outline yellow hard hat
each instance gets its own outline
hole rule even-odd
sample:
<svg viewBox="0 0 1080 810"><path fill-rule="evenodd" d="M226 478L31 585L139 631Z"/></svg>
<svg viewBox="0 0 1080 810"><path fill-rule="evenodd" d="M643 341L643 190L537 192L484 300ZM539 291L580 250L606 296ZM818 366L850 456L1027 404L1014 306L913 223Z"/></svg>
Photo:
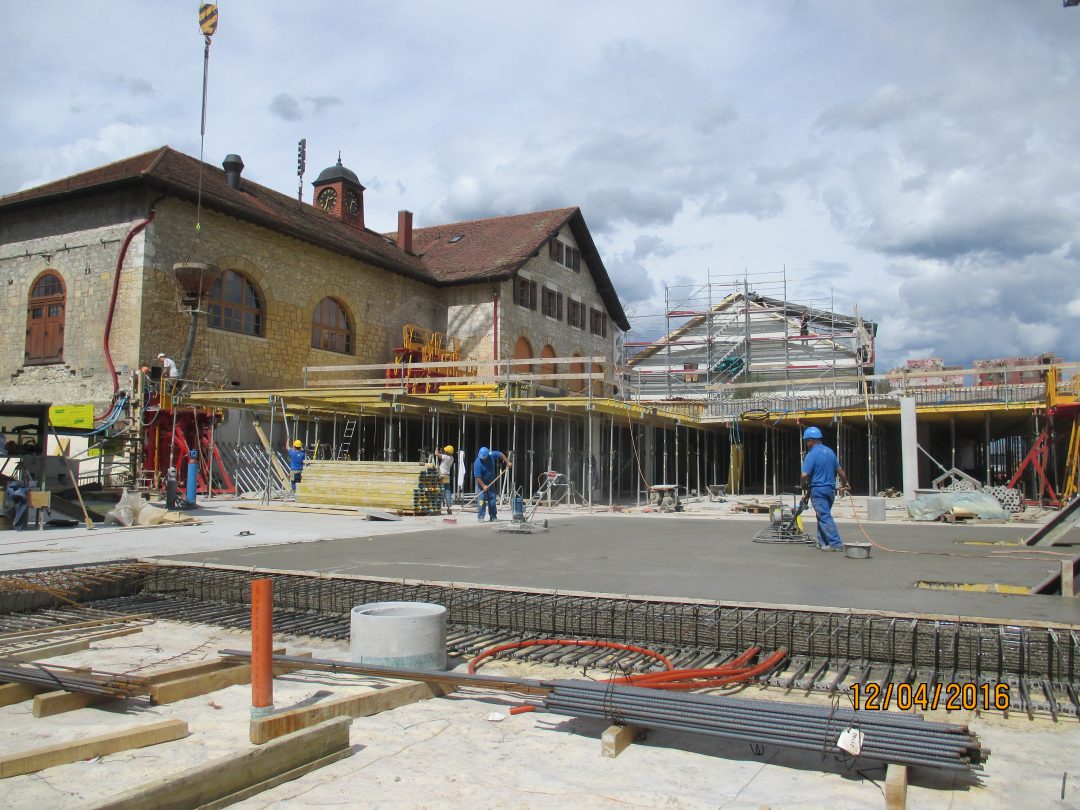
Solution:
<svg viewBox="0 0 1080 810"><path fill-rule="evenodd" d="M454 451L454 447L451 445L446 445L443 449L444 453L452 454Z"/></svg>
<svg viewBox="0 0 1080 810"><path fill-rule="evenodd" d="M297 448L302 448L303 444L300 440L296 440L293 442L293 446Z"/></svg>

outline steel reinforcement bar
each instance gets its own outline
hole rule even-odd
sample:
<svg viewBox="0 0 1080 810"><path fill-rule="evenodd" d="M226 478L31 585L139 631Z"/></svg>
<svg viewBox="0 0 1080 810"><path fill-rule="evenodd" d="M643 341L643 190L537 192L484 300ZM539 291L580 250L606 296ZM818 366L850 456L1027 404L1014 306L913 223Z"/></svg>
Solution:
<svg viewBox="0 0 1080 810"><path fill-rule="evenodd" d="M508 631L519 635L582 637L660 646L701 648L718 651L740 651L755 644L767 649L786 647L794 656L833 661L860 661L910 667L942 680L968 675L979 679L1021 677L1077 685L1080 659L1080 632L1074 628L894 617L877 615L620 598L310 576L277 573L269 575L274 581L275 609L346 617L353 606L378 601L420 601L445 605L450 624ZM251 578L268 575L244 571L162 565L146 573L146 593L181 596L205 603L249 604Z"/></svg>

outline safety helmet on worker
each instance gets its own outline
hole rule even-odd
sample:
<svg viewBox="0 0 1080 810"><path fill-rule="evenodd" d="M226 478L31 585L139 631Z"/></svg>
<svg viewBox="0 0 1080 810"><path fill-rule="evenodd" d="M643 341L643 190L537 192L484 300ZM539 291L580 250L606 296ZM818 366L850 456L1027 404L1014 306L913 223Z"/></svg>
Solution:
<svg viewBox="0 0 1080 810"><path fill-rule="evenodd" d="M489 448L485 446L479 449L478 456L481 459L487 459L490 454Z"/></svg>
<svg viewBox="0 0 1080 810"><path fill-rule="evenodd" d="M294 440L293 445L296 448L302 448L303 444L300 440Z"/></svg>
<svg viewBox="0 0 1080 810"><path fill-rule="evenodd" d="M447 453L448 454L452 454L454 451L454 447L451 445L447 445L443 448L443 452Z"/></svg>
<svg viewBox="0 0 1080 810"><path fill-rule="evenodd" d="M823 436L821 430L814 426L810 426L803 432L803 441L813 439L818 440L822 440Z"/></svg>

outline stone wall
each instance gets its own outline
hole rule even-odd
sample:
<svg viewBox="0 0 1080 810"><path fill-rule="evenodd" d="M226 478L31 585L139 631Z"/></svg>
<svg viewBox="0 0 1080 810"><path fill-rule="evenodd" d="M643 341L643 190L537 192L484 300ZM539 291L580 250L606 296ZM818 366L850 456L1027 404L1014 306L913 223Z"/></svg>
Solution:
<svg viewBox="0 0 1080 810"><path fill-rule="evenodd" d="M400 345L402 325L409 323L440 330L445 327L445 308L435 287L339 255L299 240L204 209L200 240L194 241L194 206L171 199L162 206L144 276L145 293L140 356L148 361L162 351L180 363L190 324L188 316L180 311L177 286L171 270L175 262L199 261L242 273L255 283L264 301L264 335L257 337L209 327L205 317L201 317L188 377L245 389L301 386L303 366L391 363L393 348ZM352 322L355 338L351 355L311 347L312 315L319 302L329 295L343 304Z"/></svg>
<svg viewBox="0 0 1080 810"><path fill-rule="evenodd" d="M588 310L595 309L606 313L606 308L583 258L578 272L555 262L546 246L519 271L519 276L537 282L537 307L535 311L519 305L515 300L513 281L503 284L500 324L500 356L511 357L519 337L525 337L531 345L533 357L540 357L545 346L550 346L556 357L587 356L601 356L609 359L604 365L605 376L610 380L614 349L615 326L609 316L606 337L592 335L589 326ZM543 314L543 287L563 293L563 311L561 320ZM586 306L586 321L583 329L568 324L568 302L571 297ZM564 226L558 236L568 246L577 247L569 226ZM584 387L584 383L570 380L558 380L555 386L569 391L573 385ZM556 373L569 373L576 370L560 364Z"/></svg>
<svg viewBox="0 0 1080 810"><path fill-rule="evenodd" d="M123 239L133 225L147 216L150 200L141 192L127 191L99 195L92 200L72 200L5 213L0 246L0 267L4 311L0 323L0 398L8 400L105 403L112 397L112 382L103 351L104 330L115 267ZM62 363L24 367L28 304L31 285L47 270L55 273L63 280L66 296ZM123 386L138 354L140 320L137 315L141 291L146 232L132 240L124 261L109 346Z"/></svg>

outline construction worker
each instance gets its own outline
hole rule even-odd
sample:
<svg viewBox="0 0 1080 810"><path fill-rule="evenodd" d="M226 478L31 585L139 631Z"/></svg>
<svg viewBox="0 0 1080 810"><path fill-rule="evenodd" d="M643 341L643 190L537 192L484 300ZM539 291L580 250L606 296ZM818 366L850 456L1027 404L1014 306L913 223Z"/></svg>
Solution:
<svg viewBox="0 0 1080 810"><path fill-rule="evenodd" d="M163 377L172 379L179 377L179 372L175 362L163 353L159 353L157 356L157 360L161 363L163 369L162 374Z"/></svg>
<svg viewBox="0 0 1080 810"><path fill-rule="evenodd" d="M301 441L295 440L292 447L289 451L291 478L291 491L295 495L297 483L301 481L303 468L306 455Z"/></svg>
<svg viewBox="0 0 1080 810"><path fill-rule="evenodd" d="M478 498L478 504L477 517L479 522L483 522L486 508L489 515L489 521L497 521L497 493L494 486L498 477L497 470L497 462L501 460L508 470L512 465L510 461L502 452L492 451L485 447L481 447L473 464L473 472Z"/></svg>
<svg viewBox="0 0 1080 810"><path fill-rule="evenodd" d="M830 511L836 496L836 478L840 479L842 491L850 491L849 481L833 450L822 444L823 437L819 428L812 426L803 431L803 439L806 450L801 469L801 485L804 493L808 493L817 517L818 549L825 551L844 551L844 545Z"/></svg>
<svg viewBox="0 0 1080 810"><path fill-rule="evenodd" d="M434 454L437 459L439 478L448 515L452 514L452 503L453 495L452 472L454 465L454 446L446 445L442 450L436 449Z"/></svg>

